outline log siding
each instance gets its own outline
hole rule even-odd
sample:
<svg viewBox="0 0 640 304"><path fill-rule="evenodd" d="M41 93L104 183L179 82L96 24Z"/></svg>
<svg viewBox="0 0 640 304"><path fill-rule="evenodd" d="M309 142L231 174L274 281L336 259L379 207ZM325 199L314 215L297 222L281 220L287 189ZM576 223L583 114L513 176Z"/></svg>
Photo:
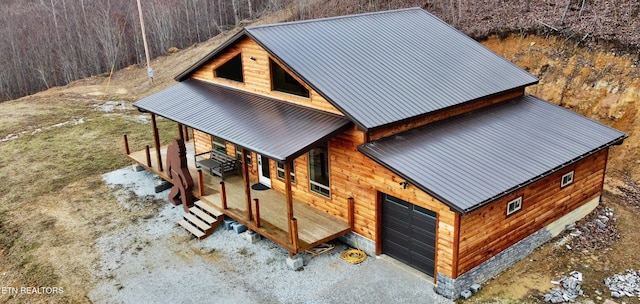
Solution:
<svg viewBox="0 0 640 304"><path fill-rule="evenodd" d="M297 77L281 63L267 52L249 37L245 37L212 60L193 73L191 77L200 80L232 87L296 104L340 115L344 115L332 105L317 92L311 88ZM277 63L288 73L309 90L309 98L289 94L272 90L270 67L269 66L269 58ZM244 82L239 82L213 76L216 68L223 64L234 57L241 52L243 70Z"/></svg>

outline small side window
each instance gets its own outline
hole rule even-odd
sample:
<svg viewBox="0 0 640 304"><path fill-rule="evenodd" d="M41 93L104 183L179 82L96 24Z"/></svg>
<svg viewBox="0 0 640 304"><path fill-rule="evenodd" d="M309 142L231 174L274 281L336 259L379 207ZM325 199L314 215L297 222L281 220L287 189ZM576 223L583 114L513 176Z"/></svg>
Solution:
<svg viewBox="0 0 640 304"><path fill-rule="evenodd" d="M563 175L561 181L561 187L564 187L569 185L573 183L574 177L574 170Z"/></svg>
<svg viewBox="0 0 640 304"><path fill-rule="evenodd" d="M508 216L520 210L521 210L522 204L522 196L519 197L509 202L507 208L507 216Z"/></svg>

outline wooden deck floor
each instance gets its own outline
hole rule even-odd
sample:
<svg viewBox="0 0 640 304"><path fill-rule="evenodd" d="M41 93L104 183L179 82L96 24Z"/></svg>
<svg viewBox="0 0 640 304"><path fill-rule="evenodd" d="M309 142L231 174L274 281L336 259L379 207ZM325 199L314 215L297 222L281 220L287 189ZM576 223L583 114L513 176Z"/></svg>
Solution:
<svg viewBox="0 0 640 304"><path fill-rule="evenodd" d="M261 191L251 190L252 208L254 198L259 199L260 207L260 221L261 227L257 227L255 221L248 218L244 188L244 182L241 176L236 175L225 177L225 182L227 202L227 209L222 209L220 185L221 178L202 172L204 195L200 195L198 184L198 173L193 156L193 143L186 143L188 165L195 184L193 192L195 197L218 209L227 216L245 225L250 229L271 240L293 253L301 252L350 232L351 228L346 221L320 211L302 202L293 200L293 212L298 224L299 248L295 248L289 239L287 213L285 196L271 189ZM147 165L146 150L131 153L127 156L134 161L165 180L169 180L165 171L159 171L155 149L151 147L150 151L151 159L151 166ZM160 149L163 163L166 159L166 146Z"/></svg>

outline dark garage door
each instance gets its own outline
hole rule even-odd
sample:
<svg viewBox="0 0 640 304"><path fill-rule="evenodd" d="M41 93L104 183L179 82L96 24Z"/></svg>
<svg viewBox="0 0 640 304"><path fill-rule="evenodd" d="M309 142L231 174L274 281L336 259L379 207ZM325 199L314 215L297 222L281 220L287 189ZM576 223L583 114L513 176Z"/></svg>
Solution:
<svg viewBox="0 0 640 304"><path fill-rule="evenodd" d="M383 193L382 212L382 253L386 254L415 268L431 276L434 276L436 217L436 213L389 195Z"/></svg>

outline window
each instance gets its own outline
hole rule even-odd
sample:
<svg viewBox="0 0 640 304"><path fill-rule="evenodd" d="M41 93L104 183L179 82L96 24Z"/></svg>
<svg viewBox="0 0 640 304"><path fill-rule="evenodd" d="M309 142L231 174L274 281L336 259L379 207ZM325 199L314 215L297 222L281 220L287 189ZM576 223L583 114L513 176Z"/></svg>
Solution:
<svg viewBox="0 0 640 304"><path fill-rule="evenodd" d="M280 162L277 162L277 177L281 179L284 179L285 174L284 169L284 163ZM295 176L294 167L292 164L290 173L291 177L291 182L294 183L295 183Z"/></svg>
<svg viewBox="0 0 640 304"><path fill-rule="evenodd" d="M561 181L561 187L564 187L569 185L573 183L574 175L574 170L563 175Z"/></svg>
<svg viewBox="0 0 640 304"><path fill-rule="evenodd" d="M218 137L214 136L212 136L212 150L214 150L224 154L226 154L226 145L224 140Z"/></svg>
<svg viewBox="0 0 640 304"><path fill-rule="evenodd" d="M293 77L282 68L276 63L270 59L271 78L272 86L273 90L296 95L309 98L309 90L307 89Z"/></svg>
<svg viewBox="0 0 640 304"><path fill-rule="evenodd" d="M217 68L214 72L215 77L222 78L239 82L244 82L243 75L243 71L241 54L238 54L228 61L223 64Z"/></svg>
<svg viewBox="0 0 640 304"><path fill-rule="evenodd" d="M520 210L522 206L522 196L519 197L513 200L508 203L507 212L507 216L508 216Z"/></svg>
<svg viewBox="0 0 640 304"><path fill-rule="evenodd" d="M236 159L242 162L242 151L241 147L236 145ZM252 166L252 160L251 153L248 153L247 156L247 164L248 166Z"/></svg>
<svg viewBox="0 0 640 304"><path fill-rule="evenodd" d="M324 146L312 149L309 153L309 176L310 190L326 197L330 197L329 177L328 146L325 142Z"/></svg>

